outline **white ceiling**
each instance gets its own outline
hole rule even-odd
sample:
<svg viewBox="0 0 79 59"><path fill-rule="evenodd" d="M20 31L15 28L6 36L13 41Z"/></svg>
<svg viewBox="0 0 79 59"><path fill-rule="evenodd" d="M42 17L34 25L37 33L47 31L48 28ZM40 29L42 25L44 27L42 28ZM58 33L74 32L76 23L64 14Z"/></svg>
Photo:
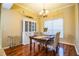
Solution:
<svg viewBox="0 0 79 59"><path fill-rule="evenodd" d="M17 4L22 6L26 8L27 8L27 7L31 10L38 13L44 8L48 10L48 11L52 11L62 7L64 7L68 5L71 5L71 3L20 3L22 4Z"/></svg>

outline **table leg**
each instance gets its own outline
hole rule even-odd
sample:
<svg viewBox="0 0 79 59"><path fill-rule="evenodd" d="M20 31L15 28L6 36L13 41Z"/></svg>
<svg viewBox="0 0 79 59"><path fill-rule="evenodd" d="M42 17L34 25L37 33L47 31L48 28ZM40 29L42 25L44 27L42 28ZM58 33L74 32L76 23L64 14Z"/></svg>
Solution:
<svg viewBox="0 0 79 59"><path fill-rule="evenodd" d="M47 44L45 44L46 49L45 53L46 51L46 57L47 55L48 49L47 48Z"/></svg>
<svg viewBox="0 0 79 59"><path fill-rule="evenodd" d="M34 43L34 55L35 53L35 41Z"/></svg>
<svg viewBox="0 0 79 59"><path fill-rule="evenodd" d="M32 48L32 39L30 37L30 56L31 54L32 50L31 52Z"/></svg>
<svg viewBox="0 0 79 59"><path fill-rule="evenodd" d="M38 44L38 50L40 53L40 44Z"/></svg>

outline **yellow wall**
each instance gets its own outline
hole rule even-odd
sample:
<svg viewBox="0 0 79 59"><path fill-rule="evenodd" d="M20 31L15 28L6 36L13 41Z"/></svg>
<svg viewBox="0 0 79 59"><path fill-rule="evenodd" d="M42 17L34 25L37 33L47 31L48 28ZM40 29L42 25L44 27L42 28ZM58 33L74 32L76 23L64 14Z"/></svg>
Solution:
<svg viewBox="0 0 79 59"><path fill-rule="evenodd" d="M64 39L60 40L62 42L71 43L69 44L74 44L75 42L74 43L75 39L75 5L71 6L70 6L66 8L58 10L59 11L51 12L51 14L49 14L48 18L45 20L58 18L63 18L64 20ZM41 21L43 21L43 22L39 23L41 24L41 27L40 27L42 31L41 32L43 31L43 25L44 21L43 20L42 18Z"/></svg>
<svg viewBox="0 0 79 59"><path fill-rule="evenodd" d="M76 4L75 7L75 20L76 18L75 24L76 22L76 27L74 28L76 28L75 32L77 32L75 34L76 38L75 42L75 46L77 54L78 56L79 54L79 4Z"/></svg>
<svg viewBox="0 0 79 59"><path fill-rule="evenodd" d="M2 14L1 12L1 17L2 23L2 25L3 23L2 28L3 26L2 31L3 29L2 34L2 39L3 43L2 41L3 47L7 47L9 42L8 37L8 35L17 36L19 40L20 38L21 40L21 30L22 32L21 26L21 22L24 17L25 16L23 16L19 13L16 11L20 11L20 10L16 8L14 9L9 9L11 10L3 9L1 10ZM69 43L74 44L75 38L75 6L74 5L57 11L55 12L51 12L51 15L50 13L48 18L51 19L58 18L62 18L60 17L64 18L64 39L60 41ZM35 20L37 21L37 31L39 32L43 32L44 21L45 21L43 18L39 19L36 18ZM37 17L33 14L29 13L29 15L31 15L35 17ZM26 13L28 14L27 11Z"/></svg>
<svg viewBox="0 0 79 59"><path fill-rule="evenodd" d="M63 10L63 12L64 14L63 13L64 19L64 42L70 43L73 44L75 43L75 6L70 6L72 7L69 7Z"/></svg>
<svg viewBox="0 0 79 59"><path fill-rule="evenodd" d="M1 29L1 2L0 5L0 50L2 46L2 39L1 32L2 34Z"/></svg>
<svg viewBox="0 0 79 59"><path fill-rule="evenodd" d="M22 22L20 22L22 18L21 19L22 16L17 13L16 12L12 10L3 9L1 10L2 14L1 12L1 18L3 26L1 27L3 27L2 30L3 28L2 35L2 43L3 47L7 47L9 44L8 45L9 42L8 37L9 35L16 36L21 36L21 31L20 33L21 29L21 26L20 28L21 23Z"/></svg>
<svg viewBox="0 0 79 59"><path fill-rule="evenodd" d="M1 15L2 25L3 23L2 28L3 26L2 31L3 29L2 34L2 46L4 47L8 47L10 40L8 38L9 34L11 36L17 37L17 40L21 40L21 36L22 28L22 22L23 18L26 18L23 16L15 10L13 9L8 10L6 9L2 9L1 12L2 12Z"/></svg>

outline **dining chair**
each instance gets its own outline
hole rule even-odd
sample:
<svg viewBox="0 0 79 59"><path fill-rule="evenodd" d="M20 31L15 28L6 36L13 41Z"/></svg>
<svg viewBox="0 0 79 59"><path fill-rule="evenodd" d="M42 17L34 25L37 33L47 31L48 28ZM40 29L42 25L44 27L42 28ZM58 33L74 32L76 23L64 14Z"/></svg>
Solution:
<svg viewBox="0 0 79 59"><path fill-rule="evenodd" d="M55 37L53 38L52 38L45 43L48 44L43 46L47 47L46 52L47 54L48 50L52 50L56 53L53 54L57 54L58 52L59 42L60 36L60 32L57 32Z"/></svg>

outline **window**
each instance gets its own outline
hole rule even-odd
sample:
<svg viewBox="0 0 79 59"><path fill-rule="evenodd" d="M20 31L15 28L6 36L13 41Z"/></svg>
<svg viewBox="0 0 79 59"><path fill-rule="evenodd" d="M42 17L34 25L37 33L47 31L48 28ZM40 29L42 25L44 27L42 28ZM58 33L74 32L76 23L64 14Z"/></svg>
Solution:
<svg viewBox="0 0 79 59"><path fill-rule="evenodd" d="M44 26L44 27L48 29L47 32L47 34L52 35L57 34L55 33L60 32L60 36L62 39L64 34L62 33L64 33L63 24L63 18L60 18L58 19L49 20L45 21Z"/></svg>

